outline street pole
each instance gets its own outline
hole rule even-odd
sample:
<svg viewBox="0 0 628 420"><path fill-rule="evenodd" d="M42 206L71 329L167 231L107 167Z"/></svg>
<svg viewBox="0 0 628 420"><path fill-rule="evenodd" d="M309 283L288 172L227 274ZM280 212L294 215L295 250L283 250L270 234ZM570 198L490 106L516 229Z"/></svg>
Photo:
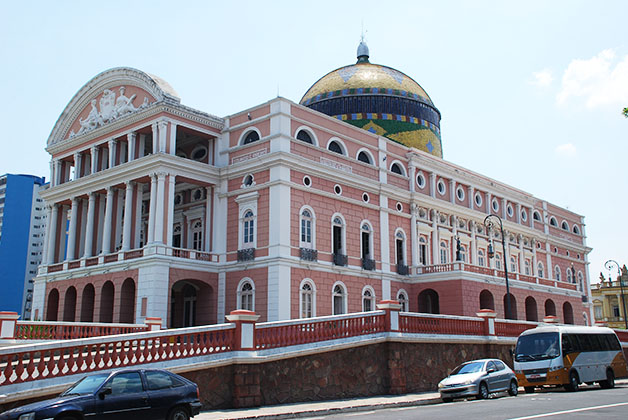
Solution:
<svg viewBox="0 0 628 420"><path fill-rule="evenodd" d="M621 300L622 304L623 316L625 324L625 329L628 330L628 318L626 313L626 309L624 293L623 286L623 275L621 271L619 263L614 260L608 260L605 264L605 268L610 271L614 263L617 269L620 288ZM612 284L612 277L611 279L611 286Z"/></svg>
<svg viewBox="0 0 628 420"><path fill-rule="evenodd" d="M490 214L484 219L484 224L487 228L489 233L492 229L495 223L490 219L496 218L499 223L501 235L503 251L504 273L505 277L506 289L506 309L505 318L510 320L510 300L511 298L509 290L509 284L506 255L505 238L502 221L500 217L496 215Z"/></svg>

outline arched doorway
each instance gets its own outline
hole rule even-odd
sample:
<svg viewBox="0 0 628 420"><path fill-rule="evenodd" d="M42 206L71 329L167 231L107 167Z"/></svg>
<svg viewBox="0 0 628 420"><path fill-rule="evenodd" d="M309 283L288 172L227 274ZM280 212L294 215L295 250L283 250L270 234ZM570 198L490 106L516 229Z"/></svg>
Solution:
<svg viewBox="0 0 628 420"><path fill-rule="evenodd" d="M510 313L505 316L506 319L511 319L515 320L518 319L517 312L517 305L515 297L511 294L505 294L503 299L504 307L504 311L506 312L508 307L507 302L508 300L510 304Z"/></svg>
<svg viewBox="0 0 628 420"><path fill-rule="evenodd" d="M439 295L435 290L431 289L426 289L419 294L418 299L418 312L434 314L440 314L439 305Z"/></svg>
<svg viewBox="0 0 628 420"><path fill-rule="evenodd" d="M528 296L525 301L526 315L526 320L529 321L534 321L534 322L538 321L538 316L537 305L536 301L533 297L529 296Z"/></svg>
<svg viewBox="0 0 628 420"><path fill-rule="evenodd" d="M123 283L121 288L120 303L120 323L134 323L135 305L135 291L136 289L134 280L131 278L127 278Z"/></svg>
<svg viewBox="0 0 628 420"><path fill-rule="evenodd" d="M93 284L87 284L84 288L82 294L81 305L80 322L93 322L94 309L95 297L95 290Z"/></svg>
<svg viewBox="0 0 628 420"><path fill-rule="evenodd" d="M491 292L487 290L483 290L480 294L480 309L488 309L495 310L494 299L494 298Z"/></svg>
<svg viewBox="0 0 628 420"><path fill-rule="evenodd" d="M565 302L563 305L563 315L564 323L567 324L574 324L573 310L572 306L569 302Z"/></svg>
<svg viewBox="0 0 628 420"><path fill-rule="evenodd" d="M171 288L170 297L170 328L177 328L212 324L216 323L215 304L213 300L213 291L212 287L203 282L198 280L189 279L177 281Z"/></svg>
<svg viewBox="0 0 628 420"><path fill-rule="evenodd" d="M59 292L55 287L49 292L48 299L48 303L46 311L46 321L57 321L58 319L59 296Z"/></svg>
<svg viewBox="0 0 628 420"><path fill-rule="evenodd" d="M554 303L551 299L547 299L545 302L545 316L556 316L556 308Z"/></svg>
<svg viewBox="0 0 628 420"><path fill-rule="evenodd" d="M77 297L77 292L75 286L70 286L66 291L65 295L63 315L63 321L68 322L74 322L75 320L76 309Z"/></svg>
<svg viewBox="0 0 628 420"><path fill-rule="evenodd" d="M99 322L110 323L114 322L113 321L114 295L114 284L110 281L106 281L101 290Z"/></svg>

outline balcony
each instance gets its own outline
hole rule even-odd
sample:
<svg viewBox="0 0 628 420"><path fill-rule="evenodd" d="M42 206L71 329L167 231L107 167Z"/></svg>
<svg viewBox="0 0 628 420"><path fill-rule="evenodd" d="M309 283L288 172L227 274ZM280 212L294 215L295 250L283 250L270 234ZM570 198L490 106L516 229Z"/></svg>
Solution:
<svg viewBox="0 0 628 420"><path fill-rule="evenodd" d="M304 248L300 248L300 258L301 260L310 261L318 261L318 252L316 249Z"/></svg>
<svg viewBox="0 0 628 420"><path fill-rule="evenodd" d="M362 258L362 268L365 270L373 271L376 267L375 260L368 258Z"/></svg>
<svg viewBox="0 0 628 420"><path fill-rule="evenodd" d="M402 275L409 275L409 267L406 265L397 263L397 274Z"/></svg>
<svg viewBox="0 0 628 420"><path fill-rule="evenodd" d="M249 248L247 249L241 249L237 251L237 259L239 262L246 261L251 261L255 259L255 248Z"/></svg>
<svg viewBox="0 0 628 420"><path fill-rule="evenodd" d="M347 266L348 262L348 256L344 254L334 253L333 256L333 264L339 266Z"/></svg>

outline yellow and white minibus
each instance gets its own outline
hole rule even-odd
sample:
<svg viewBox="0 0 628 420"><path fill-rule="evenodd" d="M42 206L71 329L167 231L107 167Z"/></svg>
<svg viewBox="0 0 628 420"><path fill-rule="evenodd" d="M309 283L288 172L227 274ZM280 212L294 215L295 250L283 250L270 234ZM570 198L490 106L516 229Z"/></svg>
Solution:
<svg viewBox="0 0 628 420"><path fill-rule="evenodd" d="M615 378L628 377L626 361L620 342L612 329L602 327L560 326L541 326L525 331L518 337L514 355L514 368L519 385L524 387L526 392L534 392L535 387L548 386L563 386L570 391L576 391L581 383L591 384L597 382L603 388L612 388L615 384Z"/></svg>

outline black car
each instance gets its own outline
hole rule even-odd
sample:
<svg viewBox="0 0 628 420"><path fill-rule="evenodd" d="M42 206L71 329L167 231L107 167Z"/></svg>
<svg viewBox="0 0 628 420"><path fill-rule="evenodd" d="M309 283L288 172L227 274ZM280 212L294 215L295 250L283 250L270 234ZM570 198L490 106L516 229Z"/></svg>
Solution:
<svg viewBox="0 0 628 420"><path fill-rule="evenodd" d="M161 419L174 420L186 420L198 414L201 408L198 389L196 384L180 376L164 370L127 369L110 372L96 373L83 378L55 398L22 406L0 414L0 420L41 420L45 419L66 420L80 420L84 419L103 420L157 420Z"/></svg>

